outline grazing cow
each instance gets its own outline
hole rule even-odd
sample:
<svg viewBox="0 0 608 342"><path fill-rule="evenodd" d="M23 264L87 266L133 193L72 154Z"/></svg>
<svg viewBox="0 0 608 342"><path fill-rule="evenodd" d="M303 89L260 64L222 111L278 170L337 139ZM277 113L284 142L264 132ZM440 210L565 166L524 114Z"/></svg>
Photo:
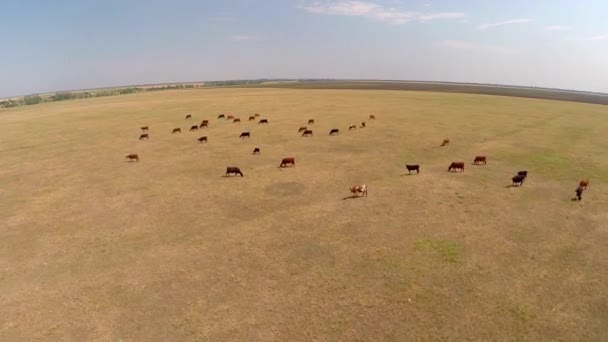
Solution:
<svg viewBox="0 0 608 342"><path fill-rule="evenodd" d="M144 131L149 131L149 126L144 126L140 127L141 130Z"/></svg>
<svg viewBox="0 0 608 342"><path fill-rule="evenodd" d="M260 148L256 147L256 149L255 147L252 153L254 155L259 155L260 153Z"/></svg>
<svg viewBox="0 0 608 342"><path fill-rule="evenodd" d="M473 163L477 165L481 164L482 162L485 165L487 161L487 160L486 156L476 156Z"/></svg>
<svg viewBox="0 0 608 342"><path fill-rule="evenodd" d="M181 128L174 128L172 132L172 134L175 133L181 133Z"/></svg>
<svg viewBox="0 0 608 342"><path fill-rule="evenodd" d="M411 165L406 165L406 169L408 170L408 174L411 174L412 171L416 171L416 174L419 174L420 166L416 164L409 164Z"/></svg>
<svg viewBox="0 0 608 342"><path fill-rule="evenodd" d="M258 113L255 113L254 116L257 117L262 116Z"/></svg>
<svg viewBox="0 0 608 342"><path fill-rule="evenodd" d="M374 115L370 115L369 118L369 120L375 120L376 119Z"/></svg>
<svg viewBox="0 0 608 342"><path fill-rule="evenodd" d="M450 143L450 139L449 138L445 138L447 139L444 139L441 145L441 146L445 146L449 144Z"/></svg>
<svg viewBox="0 0 608 342"><path fill-rule="evenodd" d="M242 132L239 137L240 138L250 138L250 132Z"/></svg>
<svg viewBox="0 0 608 342"><path fill-rule="evenodd" d="M311 136L313 135L313 131L312 130L308 130L308 129L304 131L302 135L302 137Z"/></svg>
<svg viewBox="0 0 608 342"><path fill-rule="evenodd" d="M349 127L349 130L354 130L352 129L356 130L357 129L357 125L353 124L352 123Z"/></svg>
<svg viewBox="0 0 608 342"><path fill-rule="evenodd" d="M225 118L225 114L219 114L217 118L220 119Z"/></svg>
<svg viewBox="0 0 608 342"><path fill-rule="evenodd" d="M203 120L200 125L200 128L208 128L208 120Z"/></svg>
<svg viewBox="0 0 608 342"><path fill-rule="evenodd" d="M267 124L269 123L267 119L262 119L257 123L260 124Z"/></svg>
<svg viewBox="0 0 608 342"><path fill-rule="evenodd" d="M575 191L576 195L575 199L579 201L583 200L582 199L583 189L584 191L583 187L579 186Z"/></svg>
<svg viewBox="0 0 608 342"><path fill-rule="evenodd" d="M350 191L355 195L353 196L359 196L359 193L361 193L361 196L366 196L366 198L368 193L367 188L367 187L364 183L363 185L357 185L350 187Z"/></svg>
<svg viewBox="0 0 608 342"><path fill-rule="evenodd" d="M584 189L585 190L586 190L588 185L589 185L589 180L586 178L582 180L579 183L579 187Z"/></svg>
<svg viewBox="0 0 608 342"><path fill-rule="evenodd" d="M513 186L519 186L523 185L523 183L526 177L523 175L516 175L512 177Z"/></svg>
<svg viewBox="0 0 608 342"><path fill-rule="evenodd" d="M365 128L366 127L366 123L364 122L362 122L360 128Z"/></svg>
<svg viewBox="0 0 608 342"><path fill-rule="evenodd" d="M235 118L233 121L233 123L241 122L240 118Z"/></svg>
<svg viewBox="0 0 608 342"><path fill-rule="evenodd" d="M146 133L142 134L141 134L139 138L139 140L143 140L144 139L148 140L149 139L149 135Z"/></svg>
<svg viewBox="0 0 608 342"><path fill-rule="evenodd" d="M283 158L281 163L280 166L282 168L288 166L286 165L290 165L294 167L295 167L295 158L293 157L286 157L288 158Z"/></svg>
<svg viewBox="0 0 608 342"><path fill-rule="evenodd" d="M197 139L199 143L203 143L203 142L207 143L208 139L207 141L207 136L201 136L201 137Z"/></svg>
<svg viewBox="0 0 608 342"><path fill-rule="evenodd" d="M314 124L315 122L315 120L313 119L309 119L308 122L308 124Z"/></svg>
<svg viewBox="0 0 608 342"><path fill-rule="evenodd" d="M331 128L329 135L338 135L339 133L339 129L334 129L336 128L332 129Z"/></svg>
<svg viewBox="0 0 608 342"><path fill-rule="evenodd" d="M307 128L306 126L305 126L303 126L299 128L298 133L300 133L308 129Z"/></svg>
<svg viewBox="0 0 608 342"><path fill-rule="evenodd" d="M129 154L125 157L130 161L128 162L132 162L134 161L139 162L139 159L138 154Z"/></svg>
<svg viewBox="0 0 608 342"><path fill-rule="evenodd" d="M243 177L243 173L241 172L240 168L236 167L227 167L226 174L224 175L229 176L230 174L234 174L236 176L237 174Z"/></svg>
<svg viewBox="0 0 608 342"><path fill-rule="evenodd" d="M190 127L189 131L197 131L198 129L198 125L194 125Z"/></svg>
<svg viewBox="0 0 608 342"><path fill-rule="evenodd" d="M525 180L527 177L528 171L526 170L522 171L518 171L517 174L519 176L523 176Z"/></svg>
<svg viewBox="0 0 608 342"><path fill-rule="evenodd" d="M192 118L191 114L187 114L185 117L185 119L191 119Z"/></svg>
<svg viewBox="0 0 608 342"><path fill-rule="evenodd" d="M227 117L226 115L226 120L233 120L234 118L234 116L232 115L228 115Z"/></svg>
<svg viewBox="0 0 608 342"><path fill-rule="evenodd" d="M249 119L247 120L251 121L255 121L256 119L256 117L254 116L249 116Z"/></svg>
<svg viewBox="0 0 608 342"><path fill-rule="evenodd" d="M462 170L463 173L464 171L465 163L463 162L452 162L449 167L448 170L449 171L453 171Z"/></svg>

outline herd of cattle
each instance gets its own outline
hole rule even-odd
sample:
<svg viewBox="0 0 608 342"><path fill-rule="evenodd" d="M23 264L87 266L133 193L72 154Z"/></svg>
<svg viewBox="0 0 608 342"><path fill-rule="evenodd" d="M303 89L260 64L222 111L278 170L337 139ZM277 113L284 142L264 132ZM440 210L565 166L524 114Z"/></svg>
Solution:
<svg viewBox="0 0 608 342"><path fill-rule="evenodd" d="M522 186L528 175L528 170L522 170L512 177L512 186L517 187ZM350 191L355 197L368 195L367 185L362 184L350 187ZM589 184L589 179L582 179L575 191L576 196L573 200L581 201L583 192ZM464 172L465 166L465 162L459 161L453 161L448 168L448 172L455 172L459 171ZM237 175L244 177L243 173L239 167L231 166L227 166L225 176ZM280 168L289 167L295 167L295 157L284 157L280 164ZM233 123L239 123L241 119L231 114L218 114L217 119L232 120ZM302 137L306 137L313 136L313 130L306 126L301 126L298 131ZM198 131L199 128L209 128L209 120L203 120L200 125L192 125L188 131ZM149 140L149 126L142 126L139 140ZM475 156L473 163L475 165L487 165L487 156ZM420 165L414 164L407 164L406 167L409 175L414 170L418 175L420 172ZM139 162L139 157L137 153L133 153L126 156L129 162ZM366 123L362 122L358 127L356 124L349 125L348 129L353 130L366 127ZM243 131L238 138L250 138L252 134L248 131ZM208 143L208 136L201 136L196 140L200 143ZM339 135L339 129L333 127L329 133L330 136ZM257 113L249 117L249 121L254 121L261 115ZM441 144L442 147L450 144L450 139L446 138ZM260 119L257 124L269 124L268 119ZM181 133L181 128L177 127L172 130L172 134ZM260 154L260 149L255 147L252 154L256 155ZM308 125L312 125L315 123L314 119L308 119ZM187 120L192 119L192 114L187 114L185 118ZM374 120L377 118L373 115L369 115L369 120Z"/></svg>

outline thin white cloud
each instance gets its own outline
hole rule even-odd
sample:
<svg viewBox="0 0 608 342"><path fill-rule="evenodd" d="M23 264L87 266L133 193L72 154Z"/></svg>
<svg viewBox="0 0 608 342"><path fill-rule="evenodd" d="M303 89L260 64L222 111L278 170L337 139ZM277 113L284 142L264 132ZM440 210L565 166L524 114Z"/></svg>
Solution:
<svg viewBox="0 0 608 342"><path fill-rule="evenodd" d="M433 20L461 18L465 17L465 13L453 12L444 12L424 14L422 13L399 10L393 7L386 7L372 2L345 0L341 1L316 1L300 8L310 13L317 14L344 16L362 17L378 21L388 22L394 24L403 24L412 21L428 22Z"/></svg>
<svg viewBox="0 0 608 342"><path fill-rule="evenodd" d="M470 42L455 40L443 40L440 45L447 48L463 50L468 50L480 52L490 52L506 54L511 54L516 53L519 51L514 49L505 47L488 45L484 45Z"/></svg>
<svg viewBox="0 0 608 342"><path fill-rule="evenodd" d="M518 19L514 19L501 22L484 24L478 26L478 29L482 30L486 30L486 29L498 27L507 25L520 24L528 23L533 21L532 19L522 18Z"/></svg>
<svg viewBox="0 0 608 342"><path fill-rule="evenodd" d="M231 40L239 42L250 41L257 41L262 39L260 37L256 35L244 34L238 34L240 35L235 35L231 36Z"/></svg>
<svg viewBox="0 0 608 342"><path fill-rule="evenodd" d="M558 25L550 25L552 26L548 26L544 27L544 31L567 31L571 29L572 28L568 26Z"/></svg>
<svg viewBox="0 0 608 342"><path fill-rule="evenodd" d="M588 37L584 37L583 40L590 41L599 41L608 40L608 34L603 34L605 35L597 35Z"/></svg>

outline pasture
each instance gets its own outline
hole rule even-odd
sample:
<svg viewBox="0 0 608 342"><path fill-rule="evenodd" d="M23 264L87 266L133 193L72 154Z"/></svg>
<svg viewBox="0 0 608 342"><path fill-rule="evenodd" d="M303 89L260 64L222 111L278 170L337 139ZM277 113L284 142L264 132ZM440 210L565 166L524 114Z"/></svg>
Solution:
<svg viewBox="0 0 608 342"><path fill-rule="evenodd" d="M362 340L608 341L608 106L480 95L397 91L262 89L197 89L138 94L18 107L0 111L0 341L44 340L165 341L349 341ZM571 201L580 179L591 180L581 202ZM511 177L520 169L530 173L522 187L511 187ZM368 197L350 198L349 186L367 184ZM240 167L245 177L224 177L227 165ZM465 172L446 172L452 161L465 161ZM296 157L296 167L278 168L284 157ZM210 127L191 132L189 128L208 118ZM420 164L420 173L408 175L405 164ZM149 139L139 140L141 126L149 126ZM302 138L299 127L308 126L315 135ZM487 165L472 165L477 155L487 156ZM219 113L232 114L242 122L216 118ZM124 156L137 152L140 162L129 162ZM251 139L239 139L242 131L251 131ZM247 118L260 112L256 122ZM196 140L207 135L207 144ZM336 127L340 134L328 135ZM252 156L255 146L262 152Z"/></svg>

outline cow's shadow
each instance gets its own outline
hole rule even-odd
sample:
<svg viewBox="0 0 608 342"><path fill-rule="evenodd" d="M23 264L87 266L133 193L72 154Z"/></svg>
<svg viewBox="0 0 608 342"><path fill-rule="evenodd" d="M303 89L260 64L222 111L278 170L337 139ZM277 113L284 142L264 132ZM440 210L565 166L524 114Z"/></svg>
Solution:
<svg viewBox="0 0 608 342"><path fill-rule="evenodd" d="M360 196L352 195L350 196L345 197L341 200L355 199L362 198L365 196Z"/></svg>

